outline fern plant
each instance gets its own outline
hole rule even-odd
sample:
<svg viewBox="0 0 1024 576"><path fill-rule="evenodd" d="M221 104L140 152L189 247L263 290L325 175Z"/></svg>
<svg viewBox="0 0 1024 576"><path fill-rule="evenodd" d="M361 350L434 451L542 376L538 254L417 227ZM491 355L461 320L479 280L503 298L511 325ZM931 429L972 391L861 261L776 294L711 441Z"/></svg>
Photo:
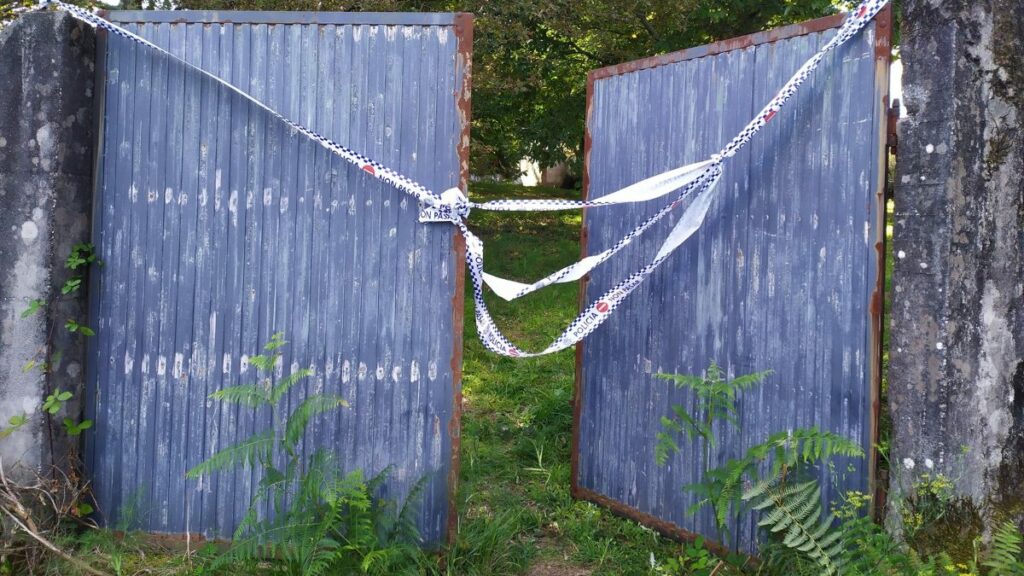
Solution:
<svg viewBox="0 0 1024 576"><path fill-rule="evenodd" d="M856 443L837 434L814 427L774 433L764 441L749 448L741 457L728 459L722 466L710 468L710 450L716 444L715 425L720 422L739 429L737 402L740 394L759 385L771 372L759 372L728 379L720 367L713 361L703 376L658 374L660 378L672 380L677 387L689 389L694 393L696 402L694 414L689 413L685 406L675 405L671 407L674 416L662 418L655 449L656 462L663 465L679 448L676 438L685 434L687 440L701 442L703 479L683 487L697 496L697 501L687 510L691 516L707 505L712 507L717 528L722 535L728 535L728 520L742 511L744 485L759 481L758 472L765 460L772 461L767 480L802 474L804 468L827 461L838 456L863 457L863 449Z"/></svg>
<svg viewBox="0 0 1024 576"><path fill-rule="evenodd" d="M1007 521L999 526L993 534L993 541L986 560L982 564L991 570L991 574L1002 576L1024 576L1024 562L1021 558L1024 551L1024 536L1012 522Z"/></svg>
<svg viewBox="0 0 1024 576"><path fill-rule="evenodd" d="M880 526L869 517L854 511L838 528L841 534L842 550L839 565L842 576L872 576L878 574L912 574L916 576L923 570L920 564L896 541Z"/></svg>
<svg viewBox="0 0 1024 576"><path fill-rule="evenodd" d="M221 389L210 396L219 401L272 412L274 426L220 451L186 473L190 479L240 467L260 469L262 474L248 511L236 531L231 548L212 562L212 568L274 558L287 573L312 576L324 574L393 574L412 570L423 561L413 510L425 483L416 484L397 515L389 502L374 497L386 477L387 469L366 482L360 470L342 474L333 454L320 448L304 459L300 444L310 421L318 415L347 406L346 400L334 394L315 394L306 397L293 411L286 413L281 404L287 392L313 372L304 368L274 382L273 373L286 342L279 332L264 346L264 353L249 359L262 377L257 383Z"/></svg>
<svg viewBox="0 0 1024 576"><path fill-rule="evenodd" d="M657 434L657 441L655 449L656 462L663 466L671 455L679 451L675 436L684 433L690 441L697 439L705 443L704 458L706 464L710 450L716 443L713 425L722 420L735 428L739 427L736 401L739 393L753 388L761 383L772 371L759 372L729 379L713 360L702 376L678 374L658 374L657 377L673 381L677 388L691 390L695 396L696 404L693 416L681 405L672 405L673 417L662 417L660 422L663 430Z"/></svg>
<svg viewBox="0 0 1024 576"><path fill-rule="evenodd" d="M752 501L752 509L764 512L758 524L770 533L781 536L783 546L818 565L822 574L831 575L838 572L842 551L841 531L832 528L834 517L831 513L823 514L820 489L816 481L796 483L787 483L779 475L760 481L742 494L743 501Z"/></svg>
<svg viewBox="0 0 1024 576"><path fill-rule="evenodd" d="M317 394L306 397L290 414L285 415L278 405L283 397L297 384L314 373L308 368L298 370L276 382L272 381L274 367L281 355L279 350L288 343L283 339L283 333L277 332L264 347L266 354L254 355L249 361L262 377L257 383L226 388L213 393L211 398L225 403L243 405L257 410L261 407L269 407L273 416L273 427L221 450L187 472L186 477L195 478L239 466L262 467L266 478L276 479L285 476L274 465L272 459L275 446L281 449L288 457L288 467L297 466L299 462L297 448L307 425L314 416L349 405L341 396L329 394ZM284 435L279 434L274 430L284 430Z"/></svg>

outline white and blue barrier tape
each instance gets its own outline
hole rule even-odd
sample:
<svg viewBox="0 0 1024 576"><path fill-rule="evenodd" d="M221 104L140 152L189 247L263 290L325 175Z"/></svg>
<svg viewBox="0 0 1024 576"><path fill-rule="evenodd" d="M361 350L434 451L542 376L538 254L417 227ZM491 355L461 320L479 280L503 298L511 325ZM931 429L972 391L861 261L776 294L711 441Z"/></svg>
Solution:
<svg viewBox="0 0 1024 576"><path fill-rule="evenodd" d="M714 187L723 172L723 164L744 146L775 116L813 72L828 53L853 37L887 4L889 0L864 0L846 19L834 37L801 66L777 94L720 152L709 159L659 174L593 200L577 201L555 199L497 200L480 203L470 202L461 190L454 188L438 194L418 183L288 118L233 84L177 56L145 39L82 8L57 0L42 0L36 9L43 9L51 5L96 28L102 29L158 52L219 83L328 150L374 177L416 198L420 203L420 222L448 222L458 227L467 242L466 261L472 282L478 335L487 350L509 357L528 357L549 354L568 348L589 335L613 313L627 296L649 276L677 248L699 229L714 198ZM498 211L544 211L592 208L655 200L678 190L675 199L632 230L609 249L581 260L531 284L524 284L484 273L484 243L468 229L465 221L471 209ZM523 351L510 342L497 328L485 304L483 290L485 284L505 300L516 299L552 284L577 281L618 252L673 210L685 204L684 212L652 261L619 283L588 306L550 346L538 352Z"/></svg>

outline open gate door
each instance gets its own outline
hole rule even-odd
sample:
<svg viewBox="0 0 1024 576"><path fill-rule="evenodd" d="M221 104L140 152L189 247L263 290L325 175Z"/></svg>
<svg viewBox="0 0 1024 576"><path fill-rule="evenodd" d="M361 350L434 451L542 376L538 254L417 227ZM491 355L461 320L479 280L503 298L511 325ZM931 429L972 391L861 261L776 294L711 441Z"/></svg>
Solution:
<svg viewBox="0 0 1024 576"><path fill-rule="evenodd" d="M714 360L731 376L766 370L774 371L762 385L740 396L739 429L721 426L706 465L715 468L775 432L815 426L861 441L867 457L820 471L825 499L845 490L871 491L881 366L881 323L884 268L886 150L891 13L888 7L856 37L829 54L788 106L739 154L727 162L717 195L702 229L672 256L603 327L577 346L572 493L680 538L700 535L735 548L752 550L757 540L756 519L746 515L730 527L728 541L721 540L709 507L691 517L687 511L698 499L682 486L703 480L705 463L698 444L680 437L680 451L663 467L655 464L655 436L674 403L694 409L693 395L655 376L659 373L699 374ZM588 78L584 193L592 200L643 178L707 157L732 138L802 64L832 37L843 17L835 16L593 71ZM675 222L668 218L582 282L581 301L584 306L651 259ZM583 254L603 251L662 206L652 202L586 210L582 238Z"/></svg>
<svg viewBox="0 0 1024 576"><path fill-rule="evenodd" d="M87 413L97 423L84 453L103 521L151 532L229 537L242 520L261 481L260 473L243 467L191 481L184 473L218 451L277 426L269 410L255 411L210 400L214 391L258 381L261 376L249 361L279 331L287 341L275 379L309 367L315 374L290 390L279 406L293 411L309 394L324 392L343 396L351 407L314 417L301 447L307 456L320 447L333 453L346 472L361 468L368 478L387 469L382 495L401 501L423 481L417 523L426 546L438 547L455 526L454 491L458 475L464 242L451 226L421 226L416 202L302 136L245 99L185 66L120 36L100 32L98 66L100 137L93 237L104 264L93 278L90 315L99 328L90 348ZM472 16L455 14L146 11L112 11L105 17L193 64L219 75L292 118L437 190L466 185L468 175L469 92Z"/></svg>

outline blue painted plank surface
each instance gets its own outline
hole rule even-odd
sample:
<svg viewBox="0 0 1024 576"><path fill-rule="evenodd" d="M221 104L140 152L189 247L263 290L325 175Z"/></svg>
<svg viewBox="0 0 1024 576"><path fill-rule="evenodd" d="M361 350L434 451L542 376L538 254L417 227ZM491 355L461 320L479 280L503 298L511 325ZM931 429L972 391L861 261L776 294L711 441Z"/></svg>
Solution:
<svg viewBox="0 0 1024 576"><path fill-rule="evenodd" d="M870 448L872 352L870 302L877 278L879 209L876 194L881 169L878 131L885 119L879 112L873 26L826 59L813 77L753 143L728 162L705 225L581 347L577 486L695 533L719 540L710 508L690 517L686 511L697 499L681 487L703 479L703 459L698 445L681 439L681 451L662 468L655 464L654 447L660 417L669 415L672 403L695 409L693 396L654 376L659 373L700 374L713 359L732 376L763 370L774 370L763 386L741 397L741 432L722 425L714 430L720 441L711 451L709 466L718 466L774 432L813 426L841 433ZM825 31L655 67L595 79L589 113L589 197L594 199L653 174L705 158L719 149L835 31ZM620 256L591 274L584 301L589 302L651 259L675 222L676 214L630 245ZM587 210L585 217L590 255L602 251L661 206L652 204ZM839 490L868 490L867 463L838 461L835 479L820 471L826 499ZM730 546L751 550L757 537L756 520L747 515L731 527Z"/></svg>
<svg viewBox="0 0 1024 576"><path fill-rule="evenodd" d="M338 393L353 407L314 419L301 448L307 455L319 447L333 450L347 470L362 468L369 476L391 467L383 495L402 500L416 481L428 479L418 519L426 545L439 545L447 530L453 444L448 425L456 416L453 358L461 327L453 324L453 308L461 294L452 226L418 224L416 203L290 130L215 83L117 37L107 37L96 241L104 263L92 299L92 315L99 332L91 350L89 416L97 421L85 450L97 497L107 524L131 520L135 529L229 537L247 509L259 474L242 470L186 481L184 472L219 450L272 425L269 414L210 401L211 392L256 380L249 358L278 330L290 341L274 376L280 378L304 367L316 374L292 391L285 402L290 410L313 392ZM388 16L282 24L262 16L233 23L165 19L119 16L133 31L226 78L291 117L439 191L459 184L461 123L456 100L467 71L459 69L453 16L441 15L409 20Z"/></svg>

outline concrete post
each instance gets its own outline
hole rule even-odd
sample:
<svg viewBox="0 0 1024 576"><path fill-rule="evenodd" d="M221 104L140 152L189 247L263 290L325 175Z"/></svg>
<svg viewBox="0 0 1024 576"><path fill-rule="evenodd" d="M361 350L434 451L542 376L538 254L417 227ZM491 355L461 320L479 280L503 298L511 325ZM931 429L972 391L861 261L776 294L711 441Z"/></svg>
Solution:
<svg viewBox="0 0 1024 576"><path fill-rule="evenodd" d="M25 412L34 416L30 423L0 442L0 454L5 470L34 469L61 462L71 446L60 423L64 415L77 419L80 402L72 402L57 416L52 437L38 409L46 394L57 388L74 392L76 401L82 397L84 346L83 337L69 333L64 327L65 320L87 321L84 290L71 297L61 297L61 286L72 274L63 264L75 243L88 241L91 206L94 129L93 124L94 32L63 13L35 13L24 16L0 32L0 426L6 426L11 417ZM59 349L63 357L46 375L38 368L24 370L27 361L50 359ZM42 310L28 319L20 316L34 298L50 303Z"/></svg>
<svg viewBox="0 0 1024 576"><path fill-rule="evenodd" d="M981 0L973 3L944 0L903 0L901 56L904 64L904 98L908 114L899 124L894 243L895 267L889 377L894 433L892 466L899 481L893 490L906 489L921 473L942 474L952 479L970 517L957 520L975 526L1011 518L1024 523L1024 132L1024 4L1018 0Z"/></svg>

